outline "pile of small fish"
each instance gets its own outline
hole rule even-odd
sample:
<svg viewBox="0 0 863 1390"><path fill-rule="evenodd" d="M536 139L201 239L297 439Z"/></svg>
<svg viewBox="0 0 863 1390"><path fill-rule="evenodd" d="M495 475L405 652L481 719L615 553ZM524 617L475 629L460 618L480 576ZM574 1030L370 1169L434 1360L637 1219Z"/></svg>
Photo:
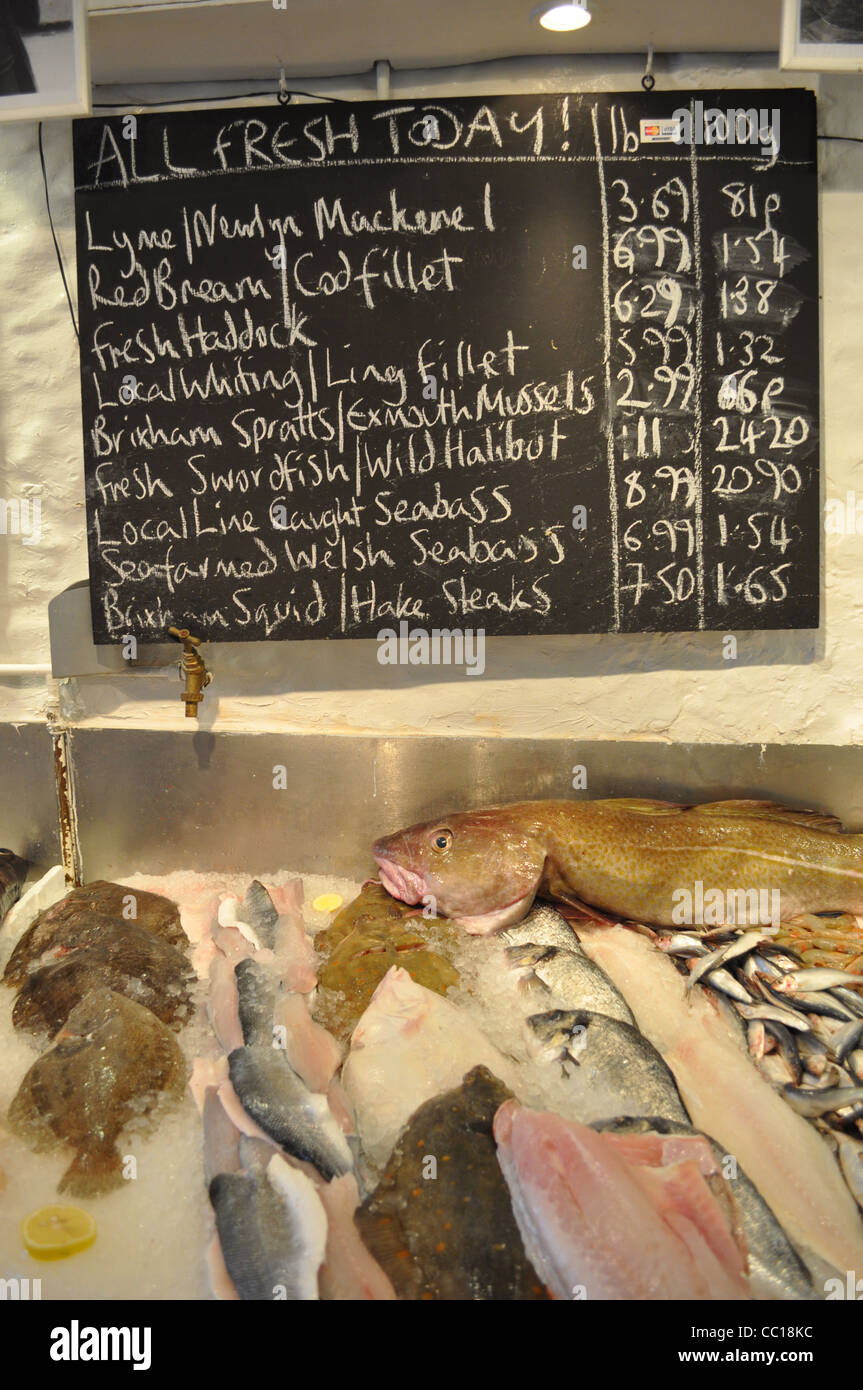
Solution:
<svg viewBox="0 0 863 1390"><path fill-rule="evenodd" d="M698 983L716 992L726 1007L735 1012L745 1028L747 1045L754 1061L796 1111L816 1124L838 1147L840 1163L856 1200L863 1206L863 1073L863 975L827 966L807 967L794 949L777 943L773 929L740 930L732 927L701 934L669 931L658 938L659 947L673 958L687 978L688 990Z"/></svg>
<svg viewBox="0 0 863 1390"><path fill-rule="evenodd" d="M9 1109L9 1127L37 1151L69 1145L76 1153L60 1182L59 1191L78 1197L91 1197L111 1190L122 1183L122 1165L117 1143L120 1132L184 1094L187 1064L173 1034L190 1018L193 976L182 947L186 943L176 904L156 894L128 890L115 883L100 881L72 890L61 901L39 913L13 949L4 973L4 983L18 991L11 1019L15 1028L54 1040L28 1070Z"/></svg>

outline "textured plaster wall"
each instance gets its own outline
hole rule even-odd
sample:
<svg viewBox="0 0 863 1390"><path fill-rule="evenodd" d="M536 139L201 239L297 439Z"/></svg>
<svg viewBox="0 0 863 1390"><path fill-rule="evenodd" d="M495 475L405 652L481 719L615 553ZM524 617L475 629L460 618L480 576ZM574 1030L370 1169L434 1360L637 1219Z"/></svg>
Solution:
<svg viewBox="0 0 863 1390"><path fill-rule="evenodd" d="M379 667L372 642L242 644L208 649L217 676L203 707L202 724L212 729L249 728L346 733L355 731L551 736L721 742L863 742L863 632L858 592L863 535L826 536L824 619L820 633L740 635L737 661L723 660L721 634L627 637L499 639L489 644L484 678ZM43 537L30 547L18 536L0 536L0 662L48 661L48 599L87 573L77 348L51 241L33 123L0 126L0 497L40 497ZM863 145L821 143L824 439L827 498L863 487ZM162 672L53 683L50 679L0 677L0 720L39 720L52 703L73 723L183 727L176 669ZM515 60L444 73L393 74L392 95L622 89L636 86L641 67L633 61L592 59L569 64ZM863 136L863 87L859 78L781 74L761 59L700 64L684 57L657 64L659 87L811 85L820 92L820 129ZM46 124L44 138L53 212L70 282L75 281L70 122ZM314 90L352 97L375 96L371 79L314 83ZM184 90L222 100L219 87ZM165 97L165 91L135 90L138 99Z"/></svg>

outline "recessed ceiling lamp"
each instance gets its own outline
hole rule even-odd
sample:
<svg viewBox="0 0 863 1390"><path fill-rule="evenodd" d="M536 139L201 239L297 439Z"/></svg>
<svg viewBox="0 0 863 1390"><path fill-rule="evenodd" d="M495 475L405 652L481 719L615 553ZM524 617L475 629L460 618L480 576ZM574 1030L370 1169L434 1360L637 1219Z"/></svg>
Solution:
<svg viewBox="0 0 863 1390"><path fill-rule="evenodd" d="M531 18L538 20L539 24L546 29L558 32L575 30L583 27L589 23L591 18L590 11L586 3L561 3L557 0L551 0L532 11Z"/></svg>

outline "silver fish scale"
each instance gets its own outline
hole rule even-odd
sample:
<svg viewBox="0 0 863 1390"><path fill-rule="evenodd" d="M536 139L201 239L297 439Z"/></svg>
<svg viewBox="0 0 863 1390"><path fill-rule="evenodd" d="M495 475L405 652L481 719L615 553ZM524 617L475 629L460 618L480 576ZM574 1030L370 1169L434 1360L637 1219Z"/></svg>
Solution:
<svg viewBox="0 0 863 1390"><path fill-rule="evenodd" d="M532 971L551 993L555 1001L564 1009L585 1009L636 1026L634 1017L624 999L601 968L587 957L568 951L554 950L548 957L536 963Z"/></svg>
<svg viewBox="0 0 863 1390"><path fill-rule="evenodd" d="M500 936L507 945L521 945L534 944L555 947L586 957L575 932L562 915L550 905L542 903L534 906L522 921L500 932Z"/></svg>

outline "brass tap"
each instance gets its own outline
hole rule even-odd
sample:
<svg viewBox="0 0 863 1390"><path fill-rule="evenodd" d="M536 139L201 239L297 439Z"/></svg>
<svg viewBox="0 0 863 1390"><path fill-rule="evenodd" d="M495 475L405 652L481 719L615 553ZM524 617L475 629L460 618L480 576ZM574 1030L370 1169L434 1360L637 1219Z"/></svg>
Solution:
<svg viewBox="0 0 863 1390"><path fill-rule="evenodd" d="M198 717L198 706L203 699L203 690L212 681L212 674L207 668L198 650L202 640L191 635L189 629L179 629L173 626L168 629L169 634L183 643L184 651L179 667L180 678L185 680L185 687L180 697L185 703L185 717Z"/></svg>

